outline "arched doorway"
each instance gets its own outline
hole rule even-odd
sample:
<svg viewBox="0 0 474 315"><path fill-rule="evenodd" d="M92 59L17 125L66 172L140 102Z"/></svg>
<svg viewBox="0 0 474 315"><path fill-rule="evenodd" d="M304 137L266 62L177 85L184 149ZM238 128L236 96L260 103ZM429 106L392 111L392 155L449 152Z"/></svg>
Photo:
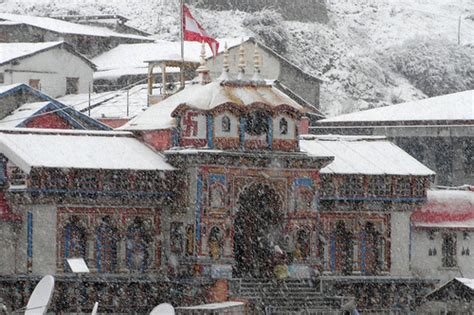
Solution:
<svg viewBox="0 0 474 315"><path fill-rule="evenodd" d="M238 202L238 210L235 220L234 245L235 273L237 277L268 277L272 275L273 271L273 260L275 240L276 236L281 236L282 215L281 206L281 198L271 186L259 183L251 185L240 194Z"/></svg>

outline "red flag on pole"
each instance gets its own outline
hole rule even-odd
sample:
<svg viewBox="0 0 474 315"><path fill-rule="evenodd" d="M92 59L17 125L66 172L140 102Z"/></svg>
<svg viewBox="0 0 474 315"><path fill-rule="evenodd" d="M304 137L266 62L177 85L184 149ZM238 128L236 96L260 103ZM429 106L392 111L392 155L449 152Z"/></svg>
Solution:
<svg viewBox="0 0 474 315"><path fill-rule="evenodd" d="M219 42L215 39L209 36L199 23L196 20L192 15L188 7L183 4L183 19L182 23L183 33L183 37L185 41L191 41L206 42L210 47L214 57L217 55L219 47Z"/></svg>

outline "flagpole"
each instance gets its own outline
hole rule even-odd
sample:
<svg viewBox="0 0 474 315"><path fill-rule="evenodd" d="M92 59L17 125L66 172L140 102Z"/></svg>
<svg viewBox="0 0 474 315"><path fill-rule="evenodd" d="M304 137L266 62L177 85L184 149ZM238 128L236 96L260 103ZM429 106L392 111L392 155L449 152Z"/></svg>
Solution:
<svg viewBox="0 0 474 315"><path fill-rule="evenodd" d="M184 0L180 0L180 25L181 49L181 56L180 79L181 89L183 89L185 85L184 64Z"/></svg>

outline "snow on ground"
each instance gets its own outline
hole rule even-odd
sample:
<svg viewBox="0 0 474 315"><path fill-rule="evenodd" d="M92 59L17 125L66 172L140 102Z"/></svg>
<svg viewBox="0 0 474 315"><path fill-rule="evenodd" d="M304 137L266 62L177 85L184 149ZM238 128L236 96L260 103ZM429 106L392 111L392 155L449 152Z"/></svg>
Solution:
<svg viewBox="0 0 474 315"><path fill-rule="evenodd" d="M326 78L321 90L321 99L322 109L330 116L376 107L425 98L426 96L412 85L402 76L393 72L388 65L377 57L378 53L385 52L395 45L401 44L406 40L419 36L456 42L458 21L461 16L461 44L474 44L474 19L465 19L474 13L474 1L466 0L412 0L368 0L364 1L348 0L327 0L330 21L327 25L315 23L285 22L285 27L289 33L288 50L284 56L309 73ZM177 40L179 35L178 1L158 0L154 1L124 0L107 1L103 0L74 0L66 2L61 0L3 0L2 11L43 15L86 14L120 14L131 18L128 24L154 34L153 39ZM211 35L218 37L232 37L257 36L243 25L242 21L251 14L237 11L223 11L219 12L193 8L193 13Z"/></svg>

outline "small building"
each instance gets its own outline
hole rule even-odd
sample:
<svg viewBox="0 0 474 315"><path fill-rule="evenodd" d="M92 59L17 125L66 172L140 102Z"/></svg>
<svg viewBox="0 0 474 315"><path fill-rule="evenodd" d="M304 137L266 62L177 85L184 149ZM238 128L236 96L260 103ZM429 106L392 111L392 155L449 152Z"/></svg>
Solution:
<svg viewBox="0 0 474 315"><path fill-rule="evenodd" d="M465 184L474 185L474 89L462 92L456 93L410 102L362 111L320 120L310 128L311 132L318 135L325 134L366 135L381 135L385 136L421 162L426 165L437 173L436 184L447 186L460 186Z"/></svg>
<svg viewBox="0 0 474 315"><path fill-rule="evenodd" d="M94 76L94 80L97 90L103 85L115 88L126 86L135 82L146 79L149 71L146 62L151 61L173 61L180 62L180 42L158 41L150 44L137 44L121 45L93 59L93 62L97 64L99 70ZM261 76L267 79L276 81L276 87L309 109L313 108L312 112L316 113L319 107L320 79L307 73L265 45L258 43L258 50L264 62L261 66ZM227 43L230 60L239 60L239 47L243 46L247 52L254 52L256 40L248 37L243 40L239 38L218 38L220 44L218 55L214 58L209 47L206 47L206 65L210 70L210 75L215 78L220 75L223 63L223 54ZM199 59L201 44L194 42L185 42L184 59L188 64L186 74L187 79L194 77L196 69L199 65ZM179 81L179 68L171 67L167 71L170 77L167 82ZM231 63L229 73L235 77L238 73L237 63ZM246 53L244 63L248 65L253 64L253 53ZM155 82L161 82L161 68L157 67L154 73ZM245 75L246 79L251 79L255 73L252 67L248 67ZM127 59L127 63L122 62Z"/></svg>
<svg viewBox="0 0 474 315"><path fill-rule="evenodd" d="M411 259L410 264L414 275L424 278L438 279L445 282L455 277L474 278L474 247L473 243L474 233L474 191L466 189L467 190L429 190L427 203L418 208L411 216Z"/></svg>
<svg viewBox="0 0 474 315"><path fill-rule="evenodd" d="M416 310L421 314L471 314L474 309L474 279L470 278L465 278L457 277L445 283L431 292L423 299L423 304Z"/></svg>
<svg viewBox="0 0 474 315"><path fill-rule="evenodd" d="M92 62L82 55L78 53L68 44L64 42L43 42L41 43L0 43L0 86L18 83L24 83L29 85L33 88L53 97L62 96L68 94L86 93L93 82L93 74L96 67Z"/></svg>
<svg viewBox="0 0 474 315"><path fill-rule="evenodd" d="M110 130L111 128L92 118L82 113L74 107L68 106L49 96L23 83L0 87L0 128L42 128L65 129L96 130Z"/></svg>
<svg viewBox="0 0 474 315"><path fill-rule="evenodd" d="M23 42L41 42L64 41L73 47L76 51L89 57L93 57L108 50L120 44L129 43L134 43L153 42L154 40L144 36L139 35L119 33L104 27L78 24L65 21L53 18L23 15L0 13L0 42L4 43Z"/></svg>
<svg viewBox="0 0 474 315"><path fill-rule="evenodd" d="M95 26L104 27L112 30L118 33L125 34L131 34L148 37L152 35L148 33L126 24L129 20L128 18L121 15L115 14L101 14L97 15L71 15L53 16L53 18L62 20L74 23Z"/></svg>

